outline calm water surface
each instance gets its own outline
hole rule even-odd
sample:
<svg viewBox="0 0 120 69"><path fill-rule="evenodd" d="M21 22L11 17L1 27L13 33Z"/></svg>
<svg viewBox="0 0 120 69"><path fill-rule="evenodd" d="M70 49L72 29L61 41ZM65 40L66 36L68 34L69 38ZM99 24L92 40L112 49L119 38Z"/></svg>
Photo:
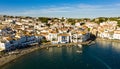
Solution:
<svg viewBox="0 0 120 69"><path fill-rule="evenodd" d="M89 46L85 46L81 48L77 47L78 46L70 47L65 47L57 48L57 47L46 49L36 51L21 58L16 60L14 63L11 63L0 69L120 69L120 43L115 42L101 41L96 41L96 44ZM76 51L78 51L83 51L80 53Z"/></svg>

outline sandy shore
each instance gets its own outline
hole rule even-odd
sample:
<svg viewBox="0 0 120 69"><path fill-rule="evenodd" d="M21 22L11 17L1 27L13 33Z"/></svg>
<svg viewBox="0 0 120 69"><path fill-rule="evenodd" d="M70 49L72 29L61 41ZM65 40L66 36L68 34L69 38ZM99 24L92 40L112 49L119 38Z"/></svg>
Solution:
<svg viewBox="0 0 120 69"><path fill-rule="evenodd" d="M25 49L23 49L16 52L20 52L18 53L20 54L14 54L2 57L1 59L0 57L0 67L4 66L4 65L9 63L10 62L14 61L16 59L21 57L22 56L37 50L40 49L46 48L46 49L50 47L54 47L67 46L71 46L79 44L85 45L90 43L92 41L87 41L89 42L76 43L60 44L48 44L37 46L39 45ZM13 51L15 52L17 51Z"/></svg>

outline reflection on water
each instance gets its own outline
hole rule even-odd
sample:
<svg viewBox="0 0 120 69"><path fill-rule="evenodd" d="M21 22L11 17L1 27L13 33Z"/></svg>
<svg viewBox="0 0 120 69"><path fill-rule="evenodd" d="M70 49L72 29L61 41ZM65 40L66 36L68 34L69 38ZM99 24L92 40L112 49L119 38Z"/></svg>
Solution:
<svg viewBox="0 0 120 69"><path fill-rule="evenodd" d="M110 45L111 47L112 42L108 41L96 41L100 46L101 47L105 48L109 48Z"/></svg>
<svg viewBox="0 0 120 69"><path fill-rule="evenodd" d="M0 69L77 69L75 68L82 69L120 69L120 43L116 42L106 41L95 41L97 42L93 45L89 46L84 46L80 47L76 46L70 47L54 47L52 48L39 50L25 56L19 59L14 63L11 63ZM79 53L75 51L82 51L82 53Z"/></svg>
<svg viewBox="0 0 120 69"><path fill-rule="evenodd" d="M49 48L49 52L52 52L53 50L53 48Z"/></svg>
<svg viewBox="0 0 120 69"><path fill-rule="evenodd" d="M120 52L120 43L118 42L112 42L112 48L116 50L114 51Z"/></svg>
<svg viewBox="0 0 120 69"><path fill-rule="evenodd" d="M111 48L111 49L116 51L119 52L120 52L120 43L118 42L106 41L96 41L100 46L101 47L105 48L103 49Z"/></svg>
<svg viewBox="0 0 120 69"><path fill-rule="evenodd" d="M71 55L72 53L72 47L67 47L67 51L68 55Z"/></svg>

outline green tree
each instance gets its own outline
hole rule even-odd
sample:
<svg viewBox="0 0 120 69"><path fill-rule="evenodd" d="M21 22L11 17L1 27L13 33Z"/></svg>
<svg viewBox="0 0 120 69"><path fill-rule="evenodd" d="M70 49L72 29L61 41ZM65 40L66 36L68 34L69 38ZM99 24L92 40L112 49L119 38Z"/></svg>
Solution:
<svg viewBox="0 0 120 69"><path fill-rule="evenodd" d="M105 21L105 18L104 17L100 17L99 19L99 23L101 23Z"/></svg>
<svg viewBox="0 0 120 69"><path fill-rule="evenodd" d="M120 21L116 21L119 23L117 23L120 28Z"/></svg>
<svg viewBox="0 0 120 69"><path fill-rule="evenodd" d="M52 19L45 17L40 17L39 16L38 21L41 21L43 23L47 23L49 19L50 20Z"/></svg>
<svg viewBox="0 0 120 69"><path fill-rule="evenodd" d="M75 25L75 19L69 18L68 21L68 23L72 23L70 24Z"/></svg>

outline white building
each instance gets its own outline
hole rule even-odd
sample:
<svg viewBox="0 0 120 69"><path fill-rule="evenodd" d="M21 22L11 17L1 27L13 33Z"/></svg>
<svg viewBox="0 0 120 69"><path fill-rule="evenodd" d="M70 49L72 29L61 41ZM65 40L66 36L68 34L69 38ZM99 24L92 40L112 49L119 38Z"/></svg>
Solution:
<svg viewBox="0 0 120 69"><path fill-rule="evenodd" d="M5 41L1 41L0 44L0 51L6 50L10 50L11 45L10 42Z"/></svg>
<svg viewBox="0 0 120 69"><path fill-rule="evenodd" d="M90 34L89 33L81 32L77 32L73 34L72 34L71 38L72 37L71 43L72 42L76 43L79 42L83 42L89 39L90 38Z"/></svg>
<svg viewBox="0 0 120 69"><path fill-rule="evenodd" d="M69 43L71 39L70 38L70 34L66 33L60 33L62 34L58 34L58 43Z"/></svg>
<svg viewBox="0 0 120 69"><path fill-rule="evenodd" d="M9 40L4 40L0 42L0 51L7 50L5 51L9 51L18 47L23 47L31 44L34 43L38 42L36 37L34 36L21 36L23 37L16 39L18 38L11 39L10 37Z"/></svg>
<svg viewBox="0 0 120 69"><path fill-rule="evenodd" d="M120 30L115 30L113 35L113 39L117 39L120 40Z"/></svg>
<svg viewBox="0 0 120 69"><path fill-rule="evenodd" d="M49 33L49 39L53 44L57 44L58 42L58 33L56 32L53 32Z"/></svg>

